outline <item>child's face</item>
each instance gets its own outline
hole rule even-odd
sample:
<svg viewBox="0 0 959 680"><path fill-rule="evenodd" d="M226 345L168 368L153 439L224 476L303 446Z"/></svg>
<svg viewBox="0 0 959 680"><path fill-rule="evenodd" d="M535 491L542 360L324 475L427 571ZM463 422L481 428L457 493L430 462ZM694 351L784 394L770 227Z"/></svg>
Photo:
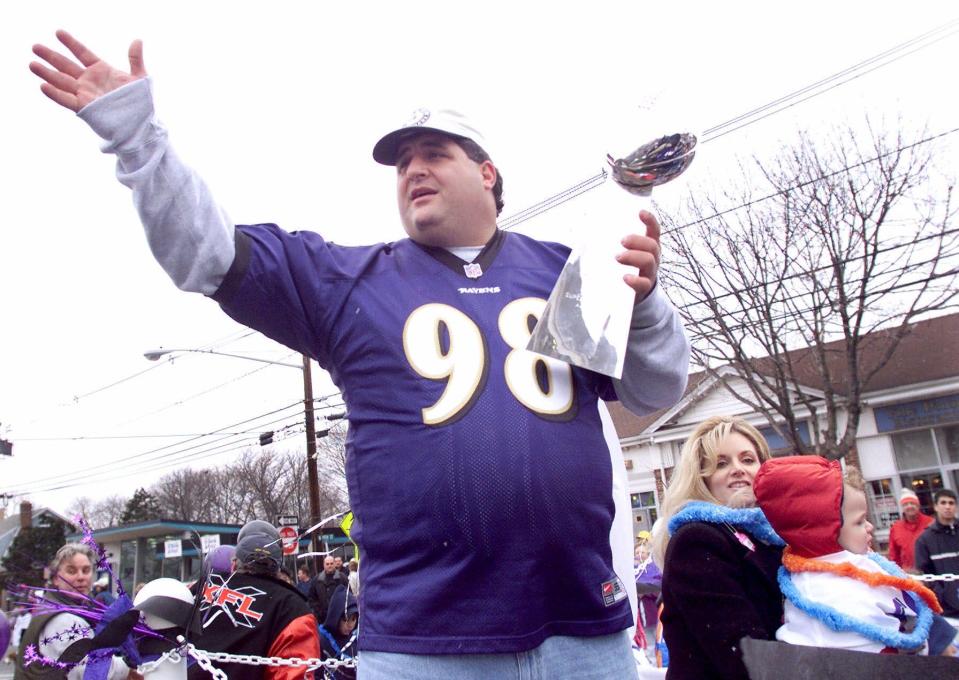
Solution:
<svg viewBox="0 0 959 680"><path fill-rule="evenodd" d="M838 542L842 548L856 554L865 554L869 551L872 541L873 525L867 520L867 507L865 493L845 485L842 507L843 524L840 530Z"/></svg>
<svg viewBox="0 0 959 680"><path fill-rule="evenodd" d="M358 618L355 614L348 617L341 617L338 626L340 635L348 635L352 633L356 626Z"/></svg>

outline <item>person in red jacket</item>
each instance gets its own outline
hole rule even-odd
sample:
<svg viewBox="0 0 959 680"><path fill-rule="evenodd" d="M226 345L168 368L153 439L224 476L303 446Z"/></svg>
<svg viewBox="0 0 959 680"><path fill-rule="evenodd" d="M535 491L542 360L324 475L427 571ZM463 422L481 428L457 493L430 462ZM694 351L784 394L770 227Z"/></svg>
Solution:
<svg viewBox="0 0 959 680"><path fill-rule="evenodd" d="M920 573L915 569L914 556L914 546L917 538L932 522L932 518L922 513L917 495L911 489L903 489L900 495L900 502L902 518L897 521L890 527L888 557L905 571L911 573Z"/></svg>

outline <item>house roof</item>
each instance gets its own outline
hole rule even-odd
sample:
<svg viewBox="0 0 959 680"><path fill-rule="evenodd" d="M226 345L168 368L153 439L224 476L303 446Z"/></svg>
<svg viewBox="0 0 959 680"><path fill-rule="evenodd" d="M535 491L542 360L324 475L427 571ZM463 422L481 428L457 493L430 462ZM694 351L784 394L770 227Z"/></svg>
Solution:
<svg viewBox="0 0 959 680"><path fill-rule="evenodd" d="M872 379L864 387L864 391L872 392L934 381L959 376L959 352L953 351L959 344L959 314L952 314L920 321L912 325L890 361L879 367ZM667 408L640 417L625 409L620 402L611 402L608 407L619 437L626 438L642 434L673 407ZM814 389L823 389L825 385L821 375L815 368L815 352L807 347L789 352L800 383ZM881 330L868 335L860 345L862 365L869 369L879 365L883 353L891 339L892 330ZM832 389L839 394L846 394L846 387L839 369L845 359L845 340L838 340L826 344L827 362L833 369ZM686 390L680 403L689 399L700 385L710 377L704 371L690 374ZM753 361L753 365L758 371L768 374L772 359L764 357Z"/></svg>
<svg viewBox="0 0 959 680"><path fill-rule="evenodd" d="M0 559L6 556L10 546L20 532L21 526L20 514L16 513L0 520ZM32 511L31 525L36 527L44 515L55 517L65 523L70 530L75 530L75 524L55 511L51 509L43 507L34 507Z"/></svg>
<svg viewBox="0 0 959 680"><path fill-rule="evenodd" d="M237 524L228 524L186 521L165 519L136 522L118 526L99 529L92 532L93 538L99 542L109 541L111 542L129 540L136 538L147 538L185 532L195 532L201 534L238 534L242 526ZM80 539L80 534L68 536L68 539Z"/></svg>

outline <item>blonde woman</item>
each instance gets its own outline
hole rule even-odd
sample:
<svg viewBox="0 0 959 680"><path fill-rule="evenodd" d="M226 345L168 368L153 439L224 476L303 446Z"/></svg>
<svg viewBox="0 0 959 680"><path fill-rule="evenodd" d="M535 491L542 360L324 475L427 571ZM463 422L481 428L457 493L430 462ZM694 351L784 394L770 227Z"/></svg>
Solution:
<svg viewBox="0 0 959 680"><path fill-rule="evenodd" d="M773 640L784 610L775 575L781 561L782 543L755 504L751 483L762 462L770 457L767 442L755 428L740 418L714 417L702 422L687 440L666 493L662 511L667 528L656 535L655 554L664 568L662 590L664 635L669 654L667 678L728 679L749 678L741 657L740 640L744 637Z"/></svg>

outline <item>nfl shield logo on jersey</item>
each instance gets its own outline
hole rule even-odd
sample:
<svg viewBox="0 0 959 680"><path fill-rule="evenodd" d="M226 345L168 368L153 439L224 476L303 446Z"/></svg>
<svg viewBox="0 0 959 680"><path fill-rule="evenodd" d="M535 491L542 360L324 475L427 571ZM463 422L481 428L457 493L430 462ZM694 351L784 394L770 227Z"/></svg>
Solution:
<svg viewBox="0 0 959 680"><path fill-rule="evenodd" d="M477 263L474 262L464 265L464 269L466 276L472 279L476 279L482 276L483 272L481 266Z"/></svg>

